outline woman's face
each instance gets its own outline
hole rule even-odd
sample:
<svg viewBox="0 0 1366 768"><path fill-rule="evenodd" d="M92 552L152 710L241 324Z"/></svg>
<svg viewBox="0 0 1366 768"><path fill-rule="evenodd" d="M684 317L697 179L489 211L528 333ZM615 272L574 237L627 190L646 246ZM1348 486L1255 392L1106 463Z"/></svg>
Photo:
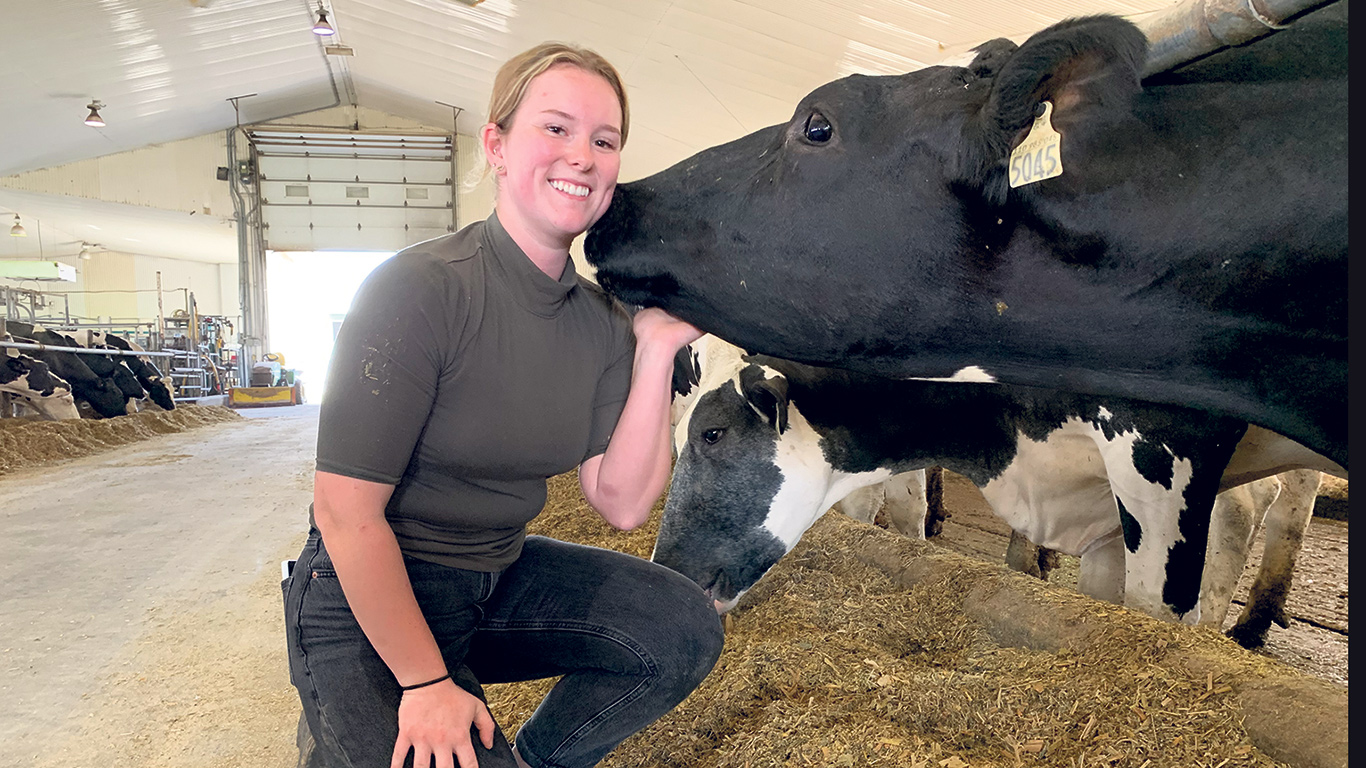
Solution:
<svg viewBox="0 0 1366 768"><path fill-rule="evenodd" d="M586 231L609 207L620 169L621 107L614 90L604 78L571 65L560 64L533 78L505 133L485 127L485 149L493 166L503 166L499 174L498 206L503 220L512 213L540 243L567 246L573 238Z"/></svg>

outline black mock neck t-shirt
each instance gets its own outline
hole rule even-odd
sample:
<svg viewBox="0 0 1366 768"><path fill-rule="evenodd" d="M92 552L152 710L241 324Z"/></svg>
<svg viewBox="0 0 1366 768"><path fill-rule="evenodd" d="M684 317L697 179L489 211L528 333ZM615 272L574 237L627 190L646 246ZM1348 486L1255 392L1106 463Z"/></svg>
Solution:
<svg viewBox="0 0 1366 768"><path fill-rule="evenodd" d="M558 281L542 272L510 237L494 215L453 234L411 246L376 268L359 290L339 332L329 370L317 445L317 470L396 486L385 513L404 554L454 567L486 571L503 569L520 555L526 524L543 509L547 479L604 452L629 391L634 349L630 318L622 307L568 265Z"/></svg>

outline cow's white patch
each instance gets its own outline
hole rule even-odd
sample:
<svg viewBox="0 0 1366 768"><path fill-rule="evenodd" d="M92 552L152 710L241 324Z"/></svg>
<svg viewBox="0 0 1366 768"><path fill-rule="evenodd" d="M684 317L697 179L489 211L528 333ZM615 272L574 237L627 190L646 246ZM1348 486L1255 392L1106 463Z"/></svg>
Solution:
<svg viewBox="0 0 1366 768"><path fill-rule="evenodd" d="M795 406L788 404L788 429L777 439L774 463L781 472L781 484L762 527L783 542L789 552L804 533L827 508L857 486L847 484L841 489L836 487L833 469L825 459L819 447L819 435ZM891 471L878 471L878 481L891 477Z"/></svg>
<svg viewBox="0 0 1366 768"><path fill-rule="evenodd" d="M913 379L927 381L956 382L991 383L996 381L995 377L980 366L973 365L961 369L947 377L907 377Z"/></svg>
<svg viewBox="0 0 1366 768"><path fill-rule="evenodd" d="M1185 506L1184 493L1191 480L1193 469L1191 460L1177 457L1163 445L1173 462L1170 489L1143 477L1133 463L1133 447L1143 436L1136 431L1116 433L1113 440L1106 440L1102 431L1096 429L1096 443L1105 460L1112 490L1139 525L1142 533L1137 551L1126 554L1125 605L1153 616L1196 624L1201 616L1199 604L1183 615L1177 616L1162 598L1173 544L1185 540L1179 529L1180 514Z"/></svg>
<svg viewBox="0 0 1366 768"><path fill-rule="evenodd" d="M1113 417L1113 413L1103 406L1098 407L1098 418L1105 420L1111 420Z"/></svg>
<svg viewBox="0 0 1366 768"><path fill-rule="evenodd" d="M1017 434L1016 455L1004 472L980 488L993 509L1014 529L1038 545L1076 556L1082 556L1113 538L1119 519L1102 455L1095 442L1095 429L1074 417L1041 441L1031 440L1022 433Z"/></svg>

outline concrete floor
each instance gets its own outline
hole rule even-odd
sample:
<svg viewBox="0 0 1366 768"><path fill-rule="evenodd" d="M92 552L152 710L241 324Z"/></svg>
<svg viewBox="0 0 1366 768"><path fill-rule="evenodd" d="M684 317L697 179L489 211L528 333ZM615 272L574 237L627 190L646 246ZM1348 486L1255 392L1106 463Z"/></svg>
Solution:
<svg viewBox="0 0 1366 768"><path fill-rule="evenodd" d="M305 534L311 493L318 406L243 410L248 419L168 436L40 470L22 471L0 478L0 694L0 766L93 765L84 758L102 754L101 765L140 764L138 760L113 760L114 755L128 753L120 737L133 738L101 692L116 681L144 686L146 699L172 700L190 685L173 671L156 679L132 659L167 645L163 629L178 622L180 637L196 631L182 621L210 602L228 600L263 582L278 582L279 560L297 553ZM285 679L282 633L267 621L260 644L279 646L279 678ZM246 640L248 629L225 627ZM272 687L290 693L287 680ZM292 734L292 721L281 725Z"/></svg>

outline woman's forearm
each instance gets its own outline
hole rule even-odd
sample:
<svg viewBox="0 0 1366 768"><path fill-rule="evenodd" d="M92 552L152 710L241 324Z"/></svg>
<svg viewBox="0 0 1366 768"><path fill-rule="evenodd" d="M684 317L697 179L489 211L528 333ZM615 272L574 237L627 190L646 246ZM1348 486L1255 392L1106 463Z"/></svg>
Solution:
<svg viewBox="0 0 1366 768"><path fill-rule="evenodd" d="M314 517L350 607L367 638L402 686L438 678L447 672L443 658L415 598L396 539L384 516L384 506L393 487L319 472L315 481Z"/></svg>
<svg viewBox="0 0 1366 768"><path fill-rule="evenodd" d="M608 447L596 469L593 487L585 483L584 489L589 501L607 521L618 528L631 529L644 523L652 506L662 493L669 479L671 454L670 429L671 379L676 349L666 344L640 344L636 351L631 388Z"/></svg>

